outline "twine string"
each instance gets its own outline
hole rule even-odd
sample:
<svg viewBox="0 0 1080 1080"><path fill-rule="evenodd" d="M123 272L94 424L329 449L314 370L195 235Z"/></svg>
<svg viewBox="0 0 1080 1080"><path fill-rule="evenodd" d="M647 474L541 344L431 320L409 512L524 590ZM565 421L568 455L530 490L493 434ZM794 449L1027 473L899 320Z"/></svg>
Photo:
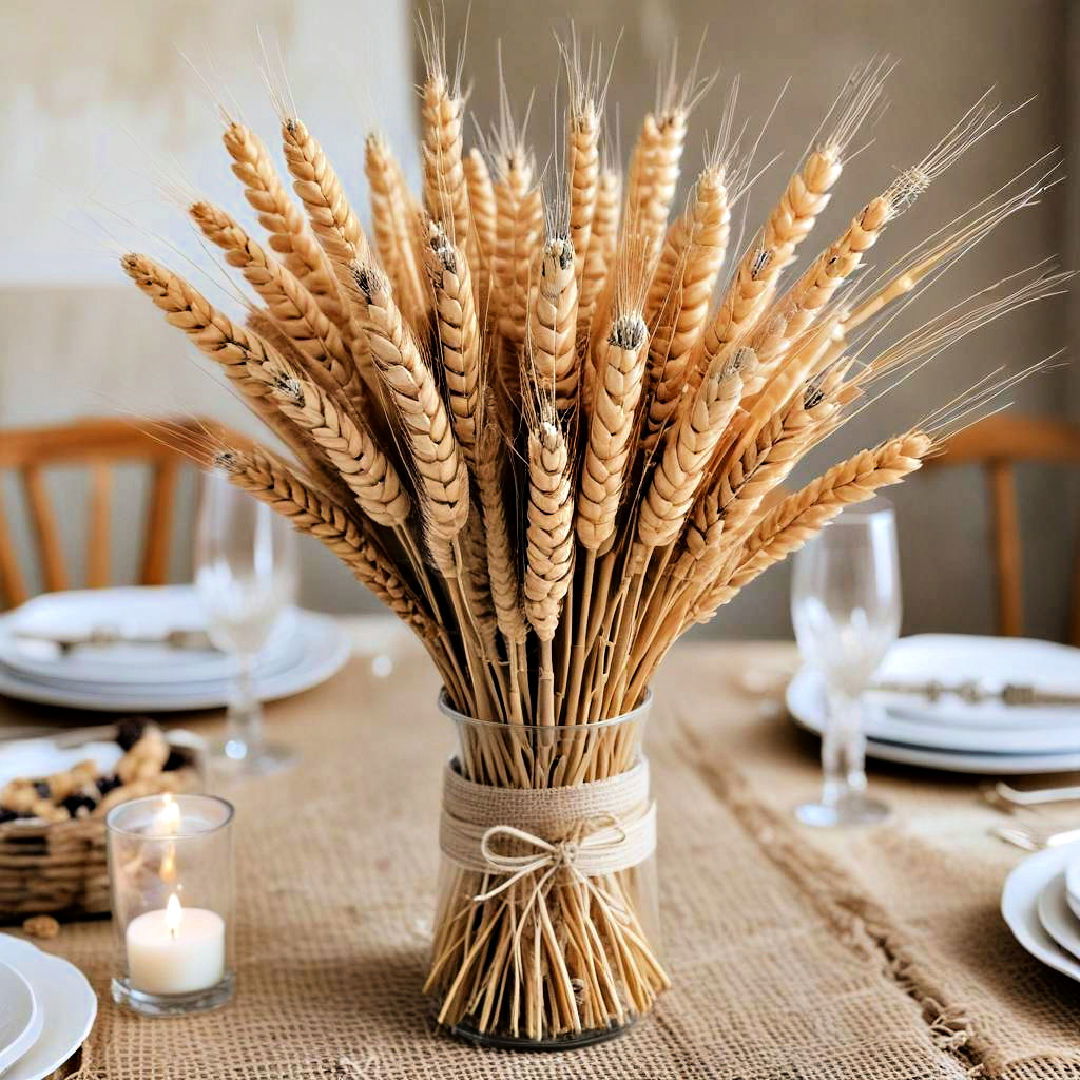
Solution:
<svg viewBox="0 0 1080 1080"><path fill-rule="evenodd" d="M553 843L517 827L498 825L488 828L481 838L480 851L491 873L508 876L496 886L473 897L475 903L490 900L508 889L526 876L543 872L536 885L537 891L560 869L567 869L576 879L587 882L587 878L577 864L583 849L597 856L617 859L629 837L612 813L602 813L577 824L568 838ZM513 854L500 852L491 845L498 836L508 838L533 849L531 853Z"/></svg>
<svg viewBox="0 0 1080 1080"><path fill-rule="evenodd" d="M546 917L546 894L560 873L591 896L613 923L625 924L627 913L604 885L608 876L641 864L654 853L656 844L656 810L650 797L648 762L642 758L632 770L606 780L571 787L542 789L502 789L469 781L450 763L444 775L444 795L440 845L445 856L458 866L481 873L497 881L470 898L477 904L501 897L516 905L511 892L520 883L527 883L516 919L513 947L516 955L531 914L542 920Z"/></svg>

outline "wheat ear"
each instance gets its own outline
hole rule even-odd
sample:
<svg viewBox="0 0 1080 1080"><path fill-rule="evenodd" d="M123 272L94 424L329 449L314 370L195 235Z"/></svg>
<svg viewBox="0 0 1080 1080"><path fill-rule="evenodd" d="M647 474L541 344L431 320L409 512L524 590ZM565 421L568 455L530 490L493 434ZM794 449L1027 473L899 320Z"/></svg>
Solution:
<svg viewBox="0 0 1080 1080"><path fill-rule="evenodd" d="M267 380L253 378L252 371L277 362L275 370L286 371L288 366L262 339L237 325L178 275L141 254L130 253L122 257L121 266L138 287L164 313L168 322L184 331L201 351L222 366L226 375L248 403L267 419L274 418L277 433L288 427L266 399L270 391Z"/></svg>
<svg viewBox="0 0 1080 1080"><path fill-rule="evenodd" d="M576 511L576 529L578 540L586 550L597 551L606 545L615 532L616 518L630 454L647 353L648 333L641 314L631 313L616 317L608 338L601 344L598 354L597 379L581 470Z"/></svg>
<svg viewBox="0 0 1080 1080"><path fill-rule="evenodd" d="M621 200L621 177L615 170L603 169L598 177L595 211L593 217L591 238L583 263L579 296L577 327L579 339L590 334L593 321L608 275L612 271L619 227Z"/></svg>
<svg viewBox="0 0 1080 1080"><path fill-rule="evenodd" d="M635 191L633 183L633 164L631 174L631 187L628 196L628 210L647 242L646 253L648 258L654 258L663 240L678 181L680 161L687 131L688 112L682 108L673 108L657 114L649 114L645 116L634 158L636 163L639 152L645 157L642 166L645 182Z"/></svg>
<svg viewBox="0 0 1080 1080"><path fill-rule="evenodd" d="M400 166L381 135L373 132L365 139L365 172L369 185L372 214L372 231L381 266L389 278L403 312L409 313L415 331L422 327L429 303L414 251L413 228L410 217L411 197L406 187Z"/></svg>
<svg viewBox="0 0 1080 1080"><path fill-rule="evenodd" d="M860 265L866 252L875 244L893 214L891 201L884 195L874 199L854 218L841 236L817 257L806 272L778 304L779 311L776 317L767 321L751 340L762 367L761 378L778 365L793 342L806 331L840 286ZM748 393L754 393L754 388L748 386Z"/></svg>
<svg viewBox="0 0 1080 1080"><path fill-rule="evenodd" d="M478 417L481 389L480 331L468 263L459 247L453 245L440 224L433 221L430 225L429 242L425 253L428 273L434 289L439 338L448 399L458 444L467 463L475 467Z"/></svg>
<svg viewBox="0 0 1080 1080"><path fill-rule="evenodd" d="M574 498L567 442L555 412L548 405L542 405L539 418L529 429L527 445L528 501L526 516L525 568L523 587L525 613L540 643L540 667L537 692L537 706L540 722L553 725L555 721L554 668L552 645L559 623L562 605L573 577Z"/></svg>
<svg viewBox="0 0 1080 1080"><path fill-rule="evenodd" d="M569 114L568 149L568 169L570 200L569 235L577 257L577 278L580 286L592 237L593 222L596 211L600 165L599 145L600 121L596 100L586 92L576 95Z"/></svg>
<svg viewBox="0 0 1080 1080"><path fill-rule="evenodd" d="M167 321L185 332L201 351L222 367L225 374L245 402L296 455L305 466L330 491L344 487L337 475L312 448L308 439L279 409L270 396L272 378L283 373L296 374L285 357L263 338L237 325L178 275L141 254L127 254L120 259L122 267L140 289L165 314Z"/></svg>
<svg viewBox="0 0 1080 1080"><path fill-rule="evenodd" d="M339 331L326 315L306 286L259 245L225 212L203 201L190 206L191 216L206 237L226 252L226 262L241 270L245 278L264 301L276 324L310 363L307 368L328 389L341 389L352 403L361 391L357 372Z"/></svg>
<svg viewBox="0 0 1080 1080"><path fill-rule="evenodd" d="M564 705L568 715L576 716L587 656L592 647L608 603L607 590L615 556L602 557L610 551L630 463L648 348L648 333L640 312L628 311L615 317L610 333L597 349L595 380L578 483L575 519L576 536L586 554L580 589L576 628L567 619L564 630L564 656L569 656L570 674ZM600 589L596 589L596 559L600 558Z"/></svg>
<svg viewBox="0 0 1080 1080"><path fill-rule="evenodd" d="M722 474L718 485L720 509L724 517L725 542L731 543L739 529L755 511L765 494L785 479L798 459L806 453L816 438L825 430L835 411L833 402L822 397L816 384L810 384L784 409L776 413Z"/></svg>
<svg viewBox="0 0 1080 1080"><path fill-rule="evenodd" d="M504 500L503 437L497 425L490 419L482 426L478 448L477 484L482 504L487 544L488 574L500 629L508 642L524 643L527 629L522 610L521 585L514 543L509 530Z"/></svg>
<svg viewBox="0 0 1080 1080"><path fill-rule="evenodd" d="M387 278L375 268L354 266L352 272L355 284L365 302L364 326L369 335L373 359L389 398L399 417L417 475L426 525L433 537L445 543L453 542L468 516L468 473L437 385L402 317L390 293Z"/></svg>
<svg viewBox="0 0 1080 1080"><path fill-rule="evenodd" d="M217 455L216 464L225 470L231 482L248 491L289 519L297 529L312 534L341 558L357 577L397 614L425 636L432 631L432 616L422 601L400 577L390 558L374 538L363 530L342 506L316 491L302 478L287 466L260 448L247 451L228 451Z"/></svg>
<svg viewBox="0 0 1080 1080"><path fill-rule="evenodd" d="M700 367L738 337L752 329L771 296L781 270L792 261L798 244L806 237L828 202L829 193L842 171L839 148L829 146L810 154L801 169L792 176L779 202L770 214L760 239L744 253L715 315L706 326L700 342Z"/></svg>
<svg viewBox="0 0 1080 1080"><path fill-rule="evenodd" d="M553 395L557 409L566 410L576 404L579 378L576 347L577 286L573 243L566 237L558 236L549 241L543 248L537 282L530 310L528 345L534 379L541 394Z"/></svg>
<svg viewBox="0 0 1080 1080"><path fill-rule="evenodd" d="M798 492L782 501L763 520L749 539L733 573L725 580L717 582L695 609L694 618L700 620L711 617L719 606L772 565L800 548L847 506L870 499L880 488L897 483L920 466L933 448L933 440L923 432L913 431L861 452L833 467Z"/></svg>
<svg viewBox="0 0 1080 1080"><path fill-rule="evenodd" d="M497 232L495 257L493 261L493 305L498 313L498 330L507 341L519 345L525 341L529 307L529 283L534 255L539 248L543 224L543 210L540 190L532 185L532 168L522 153L516 151L502 157L495 184L497 215Z"/></svg>
<svg viewBox="0 0 1080 1080"><path fill-rule="evenodd" d="M286 118L282 127L285 157L294 182L294 190L306 207L311 225L329 260L339 284L346 286L350 283L349 266L354 261L370 262L370 253L362 228L346 197L342 184L318 141L310 134L302 121L296 118Z"/></svg>
<svg viewBox="0 0 1080 1080"><path fill-rule="evenodd" d="M421 108L424 206L429 216L443 226L455 245L464 249L467 245L470 229L469 202L463 164L463 124L464 102L460 95L452 91L443 73L437 64L423 84Z"/></svg>
<svg viewBox="0 0 1080 1080"><path fill-rule="evenodd" d="M373 521L392 528L404 527L410 511L410 499L395 468L378 445L371 432L337 408L329 397L315 384L287 376L275 380L273 395L283 412L300 427L307 431L353 492L359 505Z"/></svg>
<svg viewBox="0 0 1080 1080"><path fill-rule="evenodd" d="M303 214L293 203L279 177L264 143L255 133L243 125L233 122L228 125L222 139L232 160L232 171L243 185L246 199L256 212L259 222L269 235L269 247L284 258L285 266L317 297L326 314L333 319L341 318L341 306L333 272L321 247L308 230Z"/></svg>
<svg viewBox="0 0 1080 1080"><path fill-rule="evenodd" d="M480 432L477 462L477 486L481 500L486 548L488 581L498 626L507 644L510 687L509 701L512 718L520 722L532 714L525 649L528 632L522 606L521 579L514 539L507 519L504 492L504 453L503 436L493 417L489 417Z"/></svg>
<svg viewBox="0 0 1080 1080"><path fill-rule="evenodd" d="M558 624L561 605L571 579L573 548L574 507L568 448L565 436L556 418L545 406L537 423L530 428L527 448L529 488L524 586L525 614L539 638L551 640Z"/></svg>
<svg viewBox="0 0 1080 1080"><path fill-rule="evenodd" d="M669 232L650 291L646 316L653 329L650 347L650 366L652 391L643 439L645 449L651 448L659 434L673 416L686 383L687 368L692 350L706 319L715 283L724 260L730 233L730 201L723 169L711 168L702 172L696 182L690 207Z"/></svg>
<svg viewBox="0 0 1080 1080"><path fill-rule="evenodd" d="M764 555L782 557L794 551L812 535L807 529L818 528L842 510L845 505L869 499L878 488L896 483L919 466L934 446L931 437L921 431L912 431L884 443L873 449L864 450L830 469L798 492L784 500L767 515L748 540L737 577L741 578L750 570L753 560Z"/></svg>
<svg viewBox="0 0 1080 1080"><path fill-rule="evenodd" d="M637 540L646 548L663 547L677 540L714 452L738 405L741 386L739 371L741 356L737 352L731 360L715 359L701 382L680 410L664 439L663 450L650 477L639 511Z"/></svg>
<svg viewBox="0 0 1080 1080"><path fill-rule="evenodd" d="M466 154L464 161L464 170L469 203L471 224L476 239L478 259L470 259L470 268L479 279L477 283L478 295L486 296L491 264L495 252L497 233L497 211L494 188L488 167L483 155L478 148L473 147Z"/></svg>

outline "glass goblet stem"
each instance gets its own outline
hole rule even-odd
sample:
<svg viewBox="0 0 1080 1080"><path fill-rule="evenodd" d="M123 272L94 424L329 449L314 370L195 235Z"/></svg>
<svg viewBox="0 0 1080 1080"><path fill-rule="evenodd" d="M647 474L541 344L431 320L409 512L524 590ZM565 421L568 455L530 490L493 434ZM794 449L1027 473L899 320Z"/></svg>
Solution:
<svg viewBox="0 0 1080 1080"><path fill-rule="evenodd" d="M256 692L254 675L255 659L253 654L246 652L237 654L237 667L232 683L226 719L225 753L229 758L240 759L256 756L261 752L265 744L262 704Z"/></svg>
<svg viewBox="0 0 1080 1080"><path fill-rule="evenodd" d="M865 754L865 741L861 698L833 685L828 692L828 716L822 744L822 758L824 778L822 804L834 808L853 794L861 794L866 791Z"/></svg>

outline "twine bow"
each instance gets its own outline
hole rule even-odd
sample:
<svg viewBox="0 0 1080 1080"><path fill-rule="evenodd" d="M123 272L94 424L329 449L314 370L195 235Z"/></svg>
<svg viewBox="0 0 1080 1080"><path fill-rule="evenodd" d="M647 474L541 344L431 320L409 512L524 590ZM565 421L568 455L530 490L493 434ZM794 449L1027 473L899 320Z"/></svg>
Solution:
<svg viewBox="0 0 1080 1080"><path fill-rule="evenodd" d="M475 902L489 901L529 875L540 874L535 887L533 900L560 869L567 869L578 881L587 882L587 876L578 863L584 857L593 869L613 860L618 863L628 835L612 813L601 813L579 823L570 835L560 841L550 842L535 834L513 826L499 825L488 828L481 838L480 851L489 872L508 876L496 886L473 897ZM491 843L499 837L511 839L534 849L531 853L509 854L497 851Z"/></svg>
<svg viewBox="0 0 1080 1080"><path fill-rule="evenodd" d="M451 761L444 772L444 792L439 844L444 855L461 868L498 878L497 883L471 897L477 904L501 896L523 880L532 881L519 914L519 932L532 909L544 910L543 896L560 870L616 916L620 903L605 892L605 878L640 864L654 854L656 843L656 810L649 796L648 762L642 758L632 770L607 779L573 787L544 789L503 789L466 780Z"/></svg>

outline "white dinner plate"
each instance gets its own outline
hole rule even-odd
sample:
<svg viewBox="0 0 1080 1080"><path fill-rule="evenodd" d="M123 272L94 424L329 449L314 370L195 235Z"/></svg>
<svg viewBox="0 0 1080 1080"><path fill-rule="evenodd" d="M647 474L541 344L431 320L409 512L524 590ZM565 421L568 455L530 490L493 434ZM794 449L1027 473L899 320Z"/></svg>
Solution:
<svg viewBox="0 0 1080 1080"><path fill-rule="evenodd" d="M1050 937L1063 949L1073 957L1080 960L1080 923L1068 905L1064 873L1058 873L1046 884L1039 895L1037 905L1039 920Z"/></svg>
<svg viewBox="0 0 1080 1080"><path fill-rule="evenodd" d="M77 1051L91 1031L97 1012L97 998L90 984L78 969L63 959L48 954L29 943L0 933L0 960L16 968L31 986L44 1019L42 1031L34 1045L4 1073L3 1080L42 1080L61 1066Z"/></svg>
<svg viewBox="0 0 1080 1080"><path fill-rule="evenodd" d="M33 990L25 978L14 968L0 961L0 1074L25 1054L40 1036L44 1021L42 1010L38 1006Z"/></svg>
<svg viewBox="0 0 1080 1080"><path fill-rule="evenodd" d="M42 682L0 665L0 694L33 702L92 711L160 713L224 707L228 699L228 684L223 681L201 681L186 685L173 683L156 686L77 688ZM302 646L295 663L286 669L256 678L256 691L263 700L272 700L297 694L324 681L340 670L350 655L349 635L333 617L298 610L295 616L295 632Z"/></svg>
<svg viewBox="0 0 1080 1080"><path fill-rule="evenodd" d="M232 670L232 658L216 650L173 649L166 646L123 644L73 650L64 655L50 642L22 636L26 633L75 637L103 628L131 636L159 637L171 630L206 631L206 622L193 585L133 586L107 589L48 593L34 598L0 619L0 663L14 672L37 681L92 691L102 686L121 691L128 685L188 685L198 681L225 681ZM303 646L296 636L294 612L284 612L257 661L257 673L264 676L294 664Z"/></svg>
<svg viewBox="0 0 1080 1080"><path fill-rule="evenodd" d="M879 737L883 711L880 705L870 701L867 708L867 755L877 759L939 770L986 775L1020 775L1080 770L1080 745L1072 752L980 752L888 741ZM824 729L826 714L820 679L803 668L789 683L786 693L786 704L791 717L800 726L819 735ZM980 744L985 748L989 739L984 737Z"/></svg>
<svg viewBox="0 0 1080 1080"><path fill-rule="evenodd" d="M1039 898L1043 891L1062 874L1065 867L1071 860L1080 858L1080 845L1074 844L1045 850L1026 857L1008 875L1002 892L1001 911L1007 925L1022 947L1039 961L1080 982L1080 961L1055 942L1041 922L1039 912Z"/></svg>

